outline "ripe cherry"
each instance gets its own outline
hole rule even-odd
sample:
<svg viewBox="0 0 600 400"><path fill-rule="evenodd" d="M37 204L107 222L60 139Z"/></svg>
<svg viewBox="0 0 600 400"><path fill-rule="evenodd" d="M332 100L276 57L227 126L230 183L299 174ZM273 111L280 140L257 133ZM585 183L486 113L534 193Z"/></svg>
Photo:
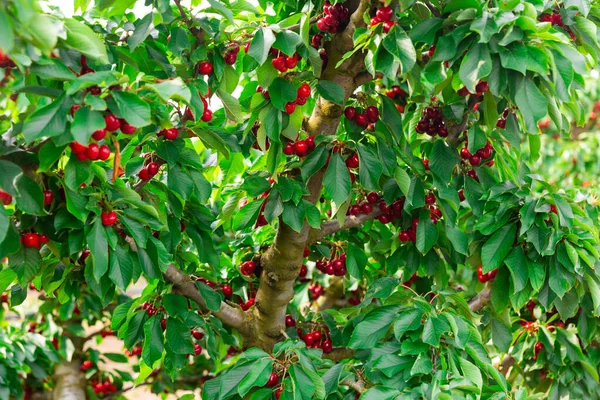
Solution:
<svg viewBox="0 0 600 400"><path fill-rule="evenodd" d="M286 155L290 155L294 154L294 146L290 143L288 143L283 149L283 153Z"/></svg>
<svg viewBox="0 0 600 400"><path fill-rule="evenodd" d="M293 315L287 314L285 318L285 323L286 327L291 327L295 326L296 322L292 316Z"/></svg>
<svg viewBox="0 0 600 400"><path fill-rule="evenodd" d="M201 354L202 350L202 346L200 344L196 343L194 345L194 353L197 357L198 356Z"/></svg>
<svg viewBox="0 0 600 400"><path fill-rule="evenodd" d="M170 128L163 130L163 135L165 139L170 140L175 140L178 136L178 129L174 127Z"/></svg>
<svg viewBox="0 0 600 400"><path fill-rule="evenodd" d="M308 146L309 150L313 150L316 147L315 140L314 136L308 136L306 140L306 142Z"/></svg>
<svg viewBox="0 0 600 400"><path fill-rule="evenodd" d="M203 332L197 330L193 330L192 333L192 335L196 340L200 340L205 336Z"/></svg>
<svg viewBox="0 0 600 400"><path fill-rule="evenodd" d="M294 150L297 156L304 156L308 150L308 145L305 140L300 140L294 144Z"/></svg>
<svg viewBox="0 0 600 400"><path fill-rule="evenodd" d="M274 372L273 371L270 375L268 380L266 384L267 387L272 387L276 386L279 380L279 379L278 375Z"/></svg>
<svg viewBox="0 0 600 400"><path fill-rule="evenodd" d="M429 193L425 198L425 203L429 205L434 204L436 200L435 195L433 193Z"/></svg>
<svg viewBox="0 0 600 400"><path fill-rule="evenodd" d="M468 149L469 148L463 147L465 148L461 148L460 153L461 158L465 159L466 160L470 158L471 158L472 155Z"/></svg>
<svg viewBox="0 0 600 400"><path fill-rule="evenodd" d="M74 117L74 113L75 114L77 110L81 108L81 105L79 104L75 104L71 107L70 112L71 116Z"/></svg>
<svg viewBox="0 0 600 400"><path fill-rule="evenodd" d="M98 157L99 159L104 161L108 159L110 156L110 149L108 145L105 144L101 146L100 145L99 150Z"/></svg>
<svg viewBox="0 0 600 400"><path fill-rule="evenodd" d="M358 168L359 166L359 159L357 154L355 153L354 153L346 159L346 163L347 167L352 168Z"/></svg>
<svg viewBox="0 0 600 400"><path fill-rule="evenodd" d="M376 17L385 22L391 20L393 16L394 12L392 8L388 6L383 6L385 7L380 7L376 12Z"/></svg>
<svg viewBox="0 0 600 400"><path fill-rule="evenodd" d="M481 163L481 158L478 156L475 155L470 158L470 162L472 166L479 166Z"/></svg>
<svg viewBox="0 0 600 400"><path fill-rule="evenodd" d="M138 174L140 179L144 181L148 181L151 178L148 172L147 168L142 168Z"/></svg>
<svg viewBox="0 0 600 400"><path fill-rule="evenodd" d="M311 93L311 89L309 85L305 83L304 83L298 88L297 92L297 96L300 97L306 98L310 97Z"/></svg>
<svg viewBox="0 0 600 400"><path fill-rule="evenodd" d="M379 117L379 112L376 106L368 106L365 112L368 120L369 122L374 123L378 121Z"/></svg>
<svg viewBox="0 0 600 400"><path fill-rule="evenodd" d="M230 297L233 293L233 290L231 286L229 285L223 285L222 288L223 295L226 297Z"/></svg>
<svg viewBox="0 0 600 400"><path fill-rule="evenodd" d="M296 104L293 102L287 102L285 106L285 110L288 115L291 114L293 114L296 108Z"/></svg>
<svg viewBox="0 0 600 400"><path fill-rule="evenodd" d="M350 119L354 119L356 115L356 111L355 107L349 106L351 107L347 107L344 112L346 118Z"/></svg>
<svg viewBox="0 0 600 400"><path fill-rule="evenodd" d="M368 123L368 119L367 115L362 113L357 113L354 119L357 125L365 127Z"/></svg>
<svg viewBox="0 0 600 400"><path fill-rule="evenodd" d="M459 199L461 202L465 200L464 190L462 189L461 189L458 191L458 195Z"/></svg>
<svg viewBox="0 0 600 400"><path fill-rule="evenodd" d="M379 197L377 193L375 192L370 192L367 196L367 201L372 204L376 203L379 199Z"/></svg>
<svg viewBox="0 0 600 400"><path fill-rule="evenodd" d="M147 167L148 172L151 177L155 176L158 172L159 171L159 167L158 163L154 162L150 162Z"/></svg>
<svg viewBox="0 0 600 400"><path fill-rule="evenodd" d="M106 129L99 129L92 134L92 138L97 141L103 140L107 134Z"/></svg>
<svg viewBox="0 0 600 400"><path fill-rule="evenodd" d="M375 16L371 18L370 22L370 26L372 27L377 25L381 23L382 22L381 19L376 16Z"/></svg>
<svg viewBox="0 0 600 400"><path fill-rule="evenodd" d="M205 109L203 112L201 119L204 122L209 122L212 120L213 114L211 110L209 109Z"/></svg>
<svg viewBox="0 0 600 400"><path fill-rule="evenodd" d="M8 205L12 203L12 196L8 193L2 190L0 190L0 200L4 205Z"/></svg>
<svg viewBox="0 0 600 400"><path fill-rule="evenodd" d="M237 57L237 53L233 51L229 51L231 52L226 53L224 57L224 59L225 63L229 65L233 65L236 63Z"/></svg>
<svg viewBox="0 0 600 400"><path fill-rule="evenodd" d="M250 276L254 274L254 271L256 267L256 263L253 261L246 261L241 264L241 272L243 275Z"/></svg>
<svg viewBox="0 0 600 400"><path fill-rule="evenodd" d="M101 214L101 220L103 225L106 226L111 226L115 224L118 218L117 213L114 211L106 212L108 211L103 211Z"/></svg>
<svg viewBox="0 0 600 400"><path fill-rule="evenodd" d="M77 154L86 152L87 147L82 144L78 142L73 142L69 144L73 152Z"/></svg>
<svg viewBox="0 0 600 400"><path fill-rule="evenodd" d="M286 72L288 68L287 68L286 64L285 57L281 56L282 57L277 57L273 59L271 61L274 68L281 72Z"/></svg>
<svg viewBox="0 0 600 400"><path fill-rule="evenodd" d="M213 71L213 66L210 62L206 61L199 63L199 68L198 70L200 74L204 75L208 75L212 73Z"/></svg>
<svg viewBox="0 0 600 400"><path fill-rule="evenodd" d="M38 248L42 246L41 245L40 236L36 233L30 233L23 235L23 243L25 247L34 247Z"/></svg>
<svg viewBox="0 0 600 400"><path fill-rule="evenodd" d="M315 34L311 39L311 43L313 47L318 48L320 47L322 43L323 35L319 34Z"/></svg>
<svg viewBox="0 0 600 400"><path fill-rule="evenodd" d="M99 157L99 147L96 143L91 143L87 148L85 152L85 155L91 160L97 160Z"/></svg>
<svg viewBox="0 0 600 400"><path fill-rule="evenodd" d="M49 239L47 235L46 234L42 234L41 236L40 234L40 240L41 244L44 244L49 243L50 240Z"/></svg>
<svg viewBox="0 0 600 400"><path fill-rule="evenodd" d="M368 203L364 203L360 206L362 213L366 214L370 214L372 211L372 206L371 204L367 202Z"/></svg>
<svg viewBox="0 0 600 400"><path fill-rule="evenodd" d="M324 353L330 353L333 349L333 345L331 340L326 340L322 342L321 347Z"/></svg>
<svg viewBox="0 0 600 400"><path fill-rule="evenodd" d="M399 238L401 241L402 242L408 242L410 240L408 232L404 231L401 231L399 234Z"/></svg>
<svg viewBox="0 0 600 400"><path fill-rule="evenodd" d="M395 24L395 22L393 21L387 21L383 23L383 31L384 33L388 33Z"/></svg>
<svg viewBox="0 0 600 400"><path fill-rule="evenodd" d="M118 118L113 114L109 114L104 117L105 122L106 126L106 130L113 132L117 131L120 127L120 122Z"/></svg>
<svg viewBox="0 0 600 400"><path fill-rule="evenodd" d="M296 67L298 60L294 57L286 57L285 60L285 64L286 68L290 69L294 69Z"/></svg>
<svg viewBox="0 0 600 400"><path fill-rule="evenodd" d="M476 86L476 88L475 88L477 93L485 93L485 92L489 91L489 85L488 83L484 81L480 81Z"/></svg>
<svg viewBox="0 0 600 400"><path fill-rule="evenodd" d="M121 132L125 134L131 135L131 134L135 133L135 132L137 128L136 127L131 125L124 120L121 120L120 127Z"/></svg>
<svg viewBox="0 0 600 400"><path fill-rule="evenodd" d="M51 205L54 199L54 195L52 191L51 190L47 190L45 191L44 192L44 205L46 206Z"/></svg>
<svg viewBox="0 0 600 400"><path fill-rule="evenodd" d="M167 321L166 318L163 318L161 321L161 327L162 331L165 331L166 329L166 325Z"/></svg>

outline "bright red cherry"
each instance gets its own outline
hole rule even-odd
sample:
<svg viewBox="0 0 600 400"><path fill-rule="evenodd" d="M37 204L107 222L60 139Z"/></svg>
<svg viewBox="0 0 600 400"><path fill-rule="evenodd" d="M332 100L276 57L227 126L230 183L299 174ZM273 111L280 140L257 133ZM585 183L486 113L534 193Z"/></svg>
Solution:
<svg viewBox="0 0 600 400"><path fill-rule="evenodd" d="M29 233L24 235L23 236L23 242L24 246L29 247L34 247L39 248L41 245L40 240L40 236L36 233Z"/></svg>
<svg viewBox="0 0 600 400"><path fill-rule="evenodd" d="M76 153L76 154L85 152L86 148L87 147L78 142L73 142L69 144L73 152Z"/></svg>
<svg viewBox="0 0 600 400"><path fill-rule="evenodd" d="M460 154L461 158L465 159L470 159L472 155L468 149L469 148L464 147L462 149L461 147Z"/></svg>
<svg viewBox="0 0 600 400"><path fill-rule="evenodd" d="M294 148L293 144L289 143L283 148L283 153L286 155L290 155L294 154Z"/></svg>
<svg viewBox="0 0 600 400"><path fill-rule="evenodd" d="M388 33L395 24L395 22L393 21L387 21L383 23L383 31L384 33Z"/></svg>
<svg viewBox="0 0 600 400"><path fill-rule="evenodd" d="M301 156L305 155L308 150L308 145L305 140L300 140L294 144L294 150L296 154L296 155Z"/></svg>
<svg viewBox="0 0 600 400"><path fill-rule="evenodd" d="M136 127L131 125L124 120L121 120L120 127L121 132L125 134L131 135L131 134L135 133L135 132L137 128Z"/></svg>
<svg viewBox="0 0 600 400"><path fill-rule="evenodd" d="M383 6L385 7L380 7L376 12L376 17L385 22L391 20L393 16L394 12L392 8L388 6Z"/></svg>
<svg viewBox="0 0 600 400"><path fill-rule="evenodd" d="M151 177L155 176L158 172L159 171L159 167L158 163L154 162L150 162L147 167L148 172Z"/></svg>
<svg viewBox="0 0 600 400"><path fill-rule="evenodd" d="M285 60L285 64L286 68L291 69L295 68L297 64L298 60L294 57L286 57Z"/></svg>
<svg viewBox="0 0 600 400"><path fill-rule="evenodd" d="M204 122L209 122L212 120L213 114L211 110L209 109L205 109L203 112L201 119Z"/></svg>
<svg viewBox="0 0 600 400"><path fill-rule="evenodd" d="M370 214L372 211L372 206L371 204L367 202L368 203L364 203L360 206L362 214Z"/></svg>
<svg viewBox="0 0 600 400"><path fill-rule="evenodd" d="M85 155L91 160L97 160L99 157L99 147L96 143L91 143L88 147L85 152Z"/></svg>
<svg viewBox="0 0 600 400"><path fill-rule="evenodd" d="M120 122L118 118L113 114L109 114L104 117L105 122L106 126L106 130L113 132L117 131L120 127Z"/></svg>
<svg viewBox="0 0 600 400"><path fill-rule="evenodd" d="M372 27L377 25L381 23L382 22L381 19L376 16L375 16L371 18L370 23L370 24Z"/></svg>
<svg viewBox="0 0 600 400"><path fill-rule="evenodd" d="M376 203L379 199L379 195L375 192L370 192L367 196L367 201L372 204Z"/></svg>
<svg viewBox="0 0 600 400"><path fill-rule="evenodd" d="M305 83L304 83L298 88L297 92L297 96L300 97L306 98L310 97L311 93L311 89L309 85Z"/></svg>
<svg viewBox="0 0 600 400"><path fill-rule="evenodd" d="M51 190L47 190L45 191L44 192L44 205L46 206L51 205L54 199L54 195L52 191Z"/></svg>
<svg viewBox="0 0 600 400"><path fill-rule="evenodd" d="M478 156L475 155L470 158L470 162L472 166L479 166L481 163L481 158Z"/></svg>
<svg viewBox="0 0 600 400"><path fill-rule="evenodd" d="M198 356L201 354L202 350L202 346L200 344L196 343L194 345L194 353L197 357Z"/></svg>
<svg viewBox="0 0 600 400"><path fill-rule="evenodd" d="M203 332L197 330L193 330L192 333L192 335L196 340L200 340L205 336Z"/></svg>
<svg viewBox="0 0 600 400"><path fill-rule="evenodd" d="M358 168L359 166L359 159L357 154L355 153L354 153L346 159L346 163L347 167L352 168Z"/></svg>
<svg viewBox="0 0 600 400"><path fill-rule="evenodd" d="M436 200L435 195L433 193L429 193L425 198L425 203L429 205L434 204Z"/></svg>
<svg viewBox="0 0 600 400"><path fill-rule="evenodd" d="M313 150L316 147L315 140L314 136L308 136L306 140L306 142L308 146L309 150Z"/></svg>
<svg viewBox="0 0 600 400"><path fill-rule="evenodd" d="M402 242L408 242L410 239L409 235L407 231L403 231L399 233L399 238L401 241Z"/></svg>
<svg viewBox="0 0 600 400"><path fill-rule="evenodd" d="M323 35L319 34L315 34L311 39L311 43L313 47L318 48L321 46Z"/></svg>
<svg viewBox="0 0 600 400"><path fill-rule="evenodd" d="M356 111L355 107L350 106L346 108L344 112L346 118L350 119L354 119L356 115Z"/></svg>
<svg viewBox="0 0 600 400"><path fill-rule="evenodd" d="M233 290L231 286L229 285L223 285L222 288L223 295L226 297L230 297L233 293Z"/></svg>
<svg viewBox="0 0 600 400"><path fill-rule="evenodd" d="M41 236L40 234L40 240L41 244L44 244L49 243L50 240L46 234L42 234Z"/></svg>
<svg viewBox="0 0 600 400"><path fill-rule="evenodd" d="M115 224L118 218L117 213L114 211L106 212L108 211L103 211L101 214L101 220L103 225L106 226L111 226Z"/></svg>
<svg viewBox="0 0 600 400"><path fill-rule="evenodd" d="M140 179L144 181L148 181L151 178L148 172L147 168L142 168L138 174Z"/></svg>
<svg viewBox="0 0 600 400"><path fill-rule="evenodd" d="M170 140L175 140L178 136L178 132L177 128L173 127L172 128L166 129L162 132L165 139Z"/></svg>
<svg viewBox="0 0 600 400"><path fill-rule="evenodd" d="M357 125L365 127L368 123L368 118L366 114L361 113L357 113L354 119Z"/></svg>
<svg viewBox="0 0 600 400"><path fill-rule="evenodd" d="M210 62L206 61L199 63L199 68L198 70L200 74L204 75L208 75L212 73L213 71L213 66Z"/></svg>
<svg viewBox="0 0 600 400"><path fill-rule="evenodd" d="M77 153L76 156L79 161L86 161L88 159L85 153L85 152L81 153Z"/></svg>
<svg viewBox="0 0 600 400"><path fill-rule="evenodd" d="M99 129L92 134L92 138L97 141L103 140L107 134L106 129Z"/></svg>
<svg viewBox="0 0 600 400"><path fill-rule="evenodd" d="M0 190L0 200L4 205L8 205L12 203L12 196L8 193L2 190Z"/></svg>
<svg viewBox="0 0 600 400"><path fill-rule="evenodd" d="M272 60L272 64L274 68L281 72L286 72L288 68L287 68L286 64L285 57L281 56L273 59Z"/></svg>
<svg viewBox="0 0 600 400"><path fill-rule="evenodd" d="M488 83L484 81L480 81L476 86L476 88L475 88L477 93L485 93L485 92L489 91L489 85Z"/></svg>
<svg viewBox="0 0 600 400"><path fill-rule="evenodd" d="M225 63L229 65L233 65L236 63L237 57L237 53L233 51L229 51L231 52L226 53L224 57L224 59Z"/></svg>
<svg viewBox="0 0 600 400"><path fill-rule="evenodd" d="M293 114L296 108L296 104L293 102L288 102L285 106L285 110L287 114Z"/></svg>
<svg viewBox="0 0 600 400"><path fill-rule="evenodd" d="M267 387L272 387L276 386L279 380L279 376L274 372L272 372L266 384Z"/></svg>
<svg viewBox="0 0 600 400"><path fill-rule="evenodd" d="M324 353L330 353L333 349L333 345L331 340L326 340L322 342L321 347Z"/></svg>
<svg viewBox="0 0 600 400"><path fill-rule="evenodd" d="M70 112L71 116L74 117L75 112L82 107L81 106L80 104L75 104L71 107Z"/></svg>
<svg viewBox="0 0 600 400"><path fill-rule="evenodd" d="M99 151L99 156L98 154L99 159L104 161L107 160L110 156L110 149L108 145L104 144L105 145L100 146Z"/></svg>

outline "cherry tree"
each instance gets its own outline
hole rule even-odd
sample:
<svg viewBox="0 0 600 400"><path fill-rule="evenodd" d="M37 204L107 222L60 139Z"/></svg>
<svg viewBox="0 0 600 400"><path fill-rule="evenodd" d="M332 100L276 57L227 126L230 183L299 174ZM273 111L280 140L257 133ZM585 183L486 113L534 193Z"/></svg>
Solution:
<svg viewBox="0 0 600 400"><path fill-rule="evenodd" d="M599 382L598 316L600 312L599 215L594 192L579 178L561 181L565 168L559 157L567 137L594 129L597 96L590 76L597 63L600 7L591 1L363 0L336 1L156 0L143 2L131 0L75 0L75 17L67 17L47 3L10 0L0 3L0 201L0 287L3 315L20 315L22 323L4 321L0 333L0 399L70 399L126 398L130 388L147 385L155 394L177 393L180 399L193 399L199 387L203 399L455 399L598 398ZM111 335L123 342L123 353L103 352L102 342ZM32 315L20 312L27 299L38 298L39 308ZM597 165L593 152L580 171L593 175L585 165ZM582 157L575 142L572 158Z"/></svg>

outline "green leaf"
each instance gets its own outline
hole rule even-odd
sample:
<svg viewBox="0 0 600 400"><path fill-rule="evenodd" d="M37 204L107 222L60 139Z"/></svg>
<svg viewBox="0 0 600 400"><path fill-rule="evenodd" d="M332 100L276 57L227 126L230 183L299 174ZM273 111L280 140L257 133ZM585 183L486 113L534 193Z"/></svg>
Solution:
<svg viewBox="0 0 600 400"><path fill-rule="evenodd" d="M401 393L397 389L389 387L381 386L376 386L370 388L360 396L360 400L391 400L396 398Z"/></svg>
<svg viewBox="0 0 600 400"><path fill-rule="evenodd" d="M250 45L247 55L255 60L260 64L264 64L267 59L271 47L274 43L276 39L272 31L268 28L262 28L256 32Z"/></svg>
<svg viewBox="0 0 600 400"><path fill-rule="evenodd" d="M471 23L470 28L473 31L479 33L480 37L479 43L488 43L493 35L499 31L499 28L496 23L494 15L486 11L485 10L482 14Z"/></svg>
<svg viewBox="0 0 600 400"><path fill-rule="evenodd" d="M518 292L525 288L527 284L528 278L528 263L522 248L521 247L517 247L512 250L510 254L506 257L505 262L510 271L513 283L514 288L514 292Z"/></svg>
<svg viewBox="0 0 600 400"><path fill-rule="evenodd" d="M133 346L143 339L144 335L143 328L145 322L147 318L147 314L145 311L141 311L134 314L132 318L128 322L128 324L124 340L124 344L127 349L131 349ZM189 337L189 330L188 335Z"/></svg>
<svg viewBox="0 0 600 400"><path fill-rule="evenodd" d="M168 317L166 325L166 345L173 353L185 355L189 354L193 354L193 347L191 341L190 329L187 326L177 319Z"/></svg>
<svg viewBox="0 0 600 400"><path fill-rule="evenodd" d="M8 258L8 267L15 272L21 285L25 287L32 278L40 272L42 266L41 264L42 260L38 249L30 247L21 246L18 252L11 254Z"/></svg>
<svg viewBox="0 0 600 400"><path fill-rule="evenodd" d="M417 234L416 242L416 246L419 251L423 254L429 253L428 252L438 240L438 231L436 225L432 222L430 218L430 214L429 210L423 210L420 212L419 223L417 229L416 236Z"/></svg>
<svg viewBox="0 0 600 400"><path fill-rule="evenodd" d="M446 142L442 140L438 140L433 144L433 148L429 156L430 168L433 173L442 179L443 182L449 182L453 172L459 161L456 151L446 144Z"/></svg>
<svg viewBox="0 0 600 400"><path fill-rule="evenodd" d="M459 71L459 76L464 84L471 93L476 93L475 87L479 80L489 75L492 71L492 62L487 44L478 43L471 46L471 47L462 61Z"/></svg>
<svg viewBox="0 0 600 400"><path fill-rule="evenodd" d="M126 290L133 277L133 273L134 267L132 258L126 249L121 246L117 246L114 251L110 253L110 260L111 258L109 277L115 284L118 287L122 290Z"/></svg>
<svg viewBox="0 0 600 400"><path fill-rule="evenodd" d="M343 105L345 97L344 90L340 85L335 82L326 80L320 80L316 88L320 96L327 100L340 105Z"/></svg>
<svg viewBox="0 0 600 400"><path fill-rule="evenodd" d="M256 220L258 216L261 207L264 200L260 200L258 201L254 201L247 204L241 208L234 218L233 225L236 231L244 230L253 224Z"/></svg>
<svg viewBox="0 0 600 400"><path fill-rule="evenodd" d="M222 101L227 118L231 120L236 122L240 122L242 117L241 108L238 99L225 91L221 88L219 88L216 93L217 97Z"/></svg>
<svg viewBox="0 0 600 400"><path fill-rule="evenodd" d="M289 102L294 102L297 95L297 91L295 87L288 80L278 77L270 84L269 89L270 98L273 105L278 109L282 111L285 110L285 105Z"/></svg>
<svg viewBox="0 0 600 400"><path fill-rule="evenodd" d="M516 230L516 224L511 224L498 229L482 247L481 253L483 272L486 273L500 267L502 263L512 247L515 238Z"/></svg>
<svg viewBox="0 0 600 400"><path fill-rule="evenodd" d="M498 48L501 62L502 66L507 69L512 69L519 72L524 75L525 75L527 67L528 53L527 47L523 44L519 42L515 42L507 46Z"/></svg>
<svg viewBox="0 0 600 400"><path fill-rule="evenodd" d="M324 146L318 146L305 158L302 164L301 171L302 179L306 181L322 168L324 167L327 162L327 158L329 157L329 153Z"/></svg>
<svg viewBox="0 0 600 400"><path fill-rule="evenodd" d="M68 18L64 20L64 25L66 30L67 36L65 43L70 47L85 55L93 60L103 64L108 64L109 62L105 45L98 37L91 28L76 20Z"/></svg>
<svg viewBox="0 0 600 400"><path fill-rule="evenodd" d="M142 19L135 22L135 27L134 32L127 40L131 53L136 49L139 44L143 42L153 29L153 19L154 15L151 11L150 13L143 17Z"/></svg>
<svg viewBox="0 0 600 400"><path fill-rule="evenodd" d="M371 149L360 143L357 144L360 163L359 173L361 185L368 190L372 190L376 191L380 189L379 182L383 169L381 162L376 154Z"/></svg>
<svg viewBox="0 0 600 400"><path fill-rule="evenodd" d="M148 84L145 86L155 91L165 102L171 99L184 101L189 104L191 101L191 93L189 87L183 81L181 77L177 77L177 78L169 80L156 84Z"/></svg>
<svg viewBox="0 0 600 400"><path fill-rule="evenodd" d="M502 352L508 352L512 341L512 335L511 330L498 320L494 318L492 321L492 338L494 345L498 347Z"/></svg>
<svg viewBox="0 0 600 400"><path fill-rule="evenodd" d="M205 301L209 310L215 311L219 311L221 306L221 298L219 294L215 292L213 288L202 282L197 282L196 285L198 288L202 297Z"/></svg>
<svg viewBox="0 0 600 400"><path fill-rule="evenodd" d="M145 339L143 344L142 353L142 357L144 361L148 366L153 367L155 363L161 359L164 348L164 341L163 332L161 326L161 320L158 315L153 315L144 325L144 335Z"/></svg>
<svg viewBox="0 0 600 400"><path fill-rule="evenodd" d="M412 69L416 62L416 51L411 40L400 26L396 24L384 37L382 43L384 48L397 59L399 60L401 69L399 73L407 73Z"/></svg>
<svg viewBox="0 0 600 400"><path fill-rule="evenodd" d="M353 331L349 342L348 347L356 349L364 349L373 348L386 334L395 318L398 307L396 306L385 306L376 309L370 312L365 317L356 327Z"/></svg>
<svg viewBox="0 0 600 400"><path fill-rule="evenodd" d="M49 141L41 146L38 154L40 163L38 168L38 172L44 172L48 171L61 156L66 146L57 146L53 141Z"/></svg>
<svg viewBox="0 0 600 400"><path fill-rule="evenodd" d="M13 32L13 28L11 22L11 18L7 14L3 8L0 8L0 49L2 49L4 53L9 53L13 50L14 46L14 42L15 36Z"/></svg>
<svg viewBox="0 0 600 400"><path fill-rule="evenodd" d="M480 369L475 365L464 358L459 356L459 363L465 377L475 384L479 389L479 393L481 392L483 381Z"/></svg>
<svg viewBox="0 0 600 400"><path fill-rule="evenodd" d="M520 112L523 116L528 132L533 133L537 133L538 129L537 122L547 114L548 102L537 87L533 80L529 78L523 78L516 86L515 100Z"/></svg>
<svg viewBox="0 0 600 400"><path fill-rule="evenodd" d="M293 202L289 201L284 203L283 204L283 209L282 218L284 223L297 232L301 231L304 223L305 215L304 205L295 205Z"/></svg>
<svg viewBox="0 0 600 400"><path fill-rule="evenodd" d="M435 316L430 316L426 321L424 325L423 332L422 336L423 342L431 345L435 347L439 347L440 339L442 335L450 330L450 327L447 322L443 319L439 317Z"/></svg>
<svg viewBox="0 0 600 400"><path fill-rule="evenodd" d="M105 128L106 124L101 113L97 111L93 111L86 107L81 107L75 114L74 122L71 127L71 132L75 140L84 145L88 145L91 135L96 131Z"/></svg>
<svg viewBox="0 0 600 400"><path fill-rule="evenodd" d="M394 334L397 340L400 341L402 337L406 332L415 330L421 326L421 320L423 316L423 312L417 309L413 309L406 312L402 313L394 324Z"/></svg>
<svg viewBox="0 0 600 400"><path fill-rule="evenodd" d="M315 386L309 375L307 373L305 369L298 365L292 363L292 367L288 370L292 379L293 384L295 387L295 394L297 394L300 399L313 399L315 394Z"/></svg>
<svg viewBox="0 0 600 400"><path fill-rule="evenodd" d="M283 30L278 32L273 47L280 50L284 53L289 56L293 56L296 51L297 46L302 43L302 38L295 32L288 30Z"/></svg>
<svg viewBox="0 0 600 400"><path fill-rule="evenodd" d="M139 97L138 95L130 92L119 91L115 91L111 93L117 106L117 110L112 110L118 117L126 119L128 123L138 128L151 124L150 105Z"/></svg>
<svg viewBox="0 0 600 400"><path fill-rule="evenodd" d="M238 392L242 397L247 395L253 387L262 387L267 383L273 368L273 360L270 358L265 358L252 363L249 373L240 381L238 388Z"/></svg>
<svg viewBox="0 0 600 400"><path fill-rule="evenodd" d="M347 255L346 264L349 274L359 280L362 278L363 272L368 262L367 256L362 249L356 246L350 244L347 249Z"/></svg>
<svg viewBox="0 0 600 400"><path fill-rule="evenodd" d="M408 174L404 169L400 167L396 167L394 171L394 178L400 189L405 196L408 196L411 185L411 180Z"/></svg>
<svg viewBox="0 0 600 400"><path fill-rule="evenodd" d="M15 179L14 183L16 191L16 203L18 207L22 212L34 215L38 215L40 216L45 215L43 203L44 195L39 185L33 179L26 175L22 174Z"/></svg>
<svg viewBox="0 0 600 400"><path fill-rule="evenodd" d="M332 197L336 204L341 205L350 195L351 184L349 172L344 161L339 153L335 153L331 156L329 165L325 174L323 182L326 192Z"/></svg>
<svg viewBox="0 0 600 400"><path fill-rule="evenodd" d="M71 103L68 97L62 95L51 103L43 107L38 109L25 120L22 133L28 143L44 137L54 137L62 134L66 131L67 117Z"/></svg>
<svg viewBox="0 0 600 400"><path fill-rule="evenodd" d="M87 243L94 261L93 266L93 275L96 281L99 282L101 277L108 271L108 267L109 255L107 234L106 229L102 224L100 218L96 218L96 220L90 231L87 233L86 238Z"/></svg>

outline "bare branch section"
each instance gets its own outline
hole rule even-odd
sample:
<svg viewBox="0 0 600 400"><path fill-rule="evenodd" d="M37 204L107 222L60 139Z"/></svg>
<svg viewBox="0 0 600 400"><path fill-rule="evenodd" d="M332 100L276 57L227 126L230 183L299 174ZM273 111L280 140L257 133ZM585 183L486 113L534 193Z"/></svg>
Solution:
<svg viewBox="0 0 600 400"><path fill-rule="evenodd" d="M455 148L456 146L466 139L461 138L461 135L467 126L468 125L469 117L474 107L477 103L479 99L476 95L472 94L469 99L461 121L459 124L451 128L449 133L448 140Z"/></svg>
<svg viewBox="0 0 600 400"><path fill-rule="evenodd" d="M323 223L320 229L313 229L310 231L308 244L312 244L319 241L324 237L344 230L361 227L366 221L372 220L380 216L382 213L378 207L369 214L362 214L358 216L347 216L342 226L336 220Z"/></svg>
<svg viewBox="0 0 600 400"><path fill-rule="evenodd" d="M492 289L490 284L488 283L485 288L469 301L469 306L471 311L475 312L479 311L488 304L491 299L491 295Z"/></svg>
<svg viewBox="0 0 600 400"><path fill-rule="evenodd" d="M80 363L77 359L70 362L66 362L57 365L54 375L54 378L56 385L52 393L52 400L81 400L86 398L85 389L85 383L86 381L84 375L80 370Z"/></svg>
<svg viewBox="0 0 600 400"><path fill-rule="evenodd" d="M206 303L196 286L189 276L181 271L173 265L169 265L164 275L174 286L175 290L180 294L195 302L203 308L203 310L208 310ZM245 332L244 325L246 317L244 311L240 308L234 307L222 301L220 310L212 313L225 324L233 328L238 329L241 333Z"/></svg>
<svg viewBox="0 0 600 400"><path fill-rule="evenodd" d="M365 388L364 381L361 380L357 381L347 379L340 382L341 385L344 385L349 387L359 394L361 394L366 390Z"/></svg>

